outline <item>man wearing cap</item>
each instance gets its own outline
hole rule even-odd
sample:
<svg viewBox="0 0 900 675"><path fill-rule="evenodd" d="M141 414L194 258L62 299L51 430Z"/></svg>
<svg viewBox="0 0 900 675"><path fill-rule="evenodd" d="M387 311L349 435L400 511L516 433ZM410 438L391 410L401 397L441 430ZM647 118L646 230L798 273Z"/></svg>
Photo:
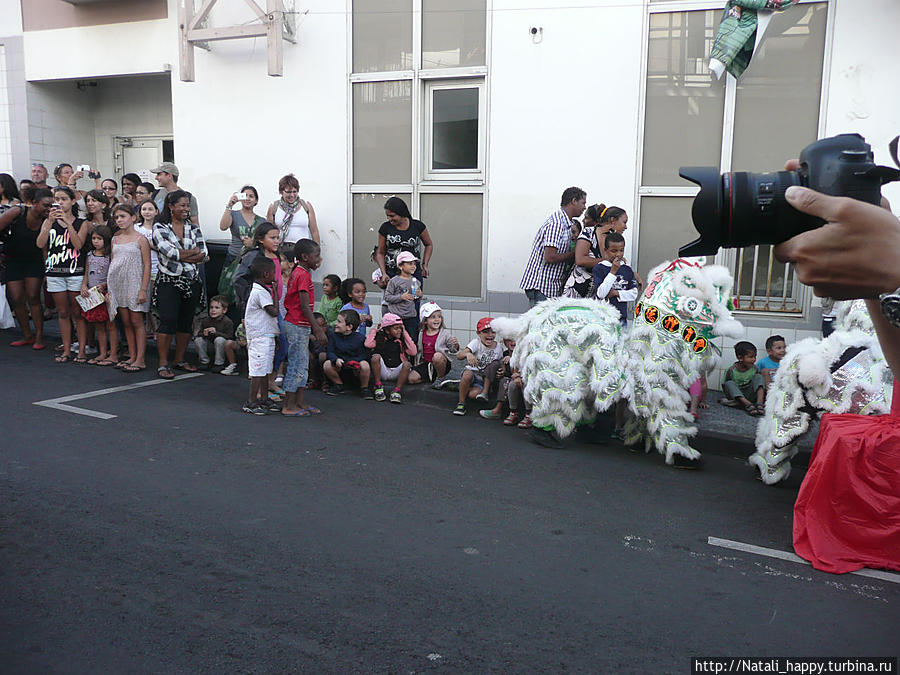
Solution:
<svg viewBox="0 0 900 675"><path fill-rule="evenodd" d="M31 180L33 181L35 189L43 188L47 188L48 186L46 182L49 174L47 168L42 163L36 162L32 164L31 173Z"/></svg>
<svg viewBox="0 0 900 675"><path fill-rule="evenodd" d="M568 187L562 195L560 208L549 216L538 231L533 242L533 247L520 286L525 292L531 307L544 300L561 295L568 270L574 259L574 250L571 245L571 228L573 220L583 214L586 204L586 192L578 187Z"/></svg>
<svg viewBox="0 0 900 675"><path fill-rule="evenodd" d="M162 162L159 166L150 172L156 174L156 181L160 187L154 193L152 197L161 213L163 209L166 195L171 192L181 189L177 184L179 177L179 171L177 166L171 162ZM199 212L198 203L194 195L189 192L190 200L190 217L192 223L199 226L198 216Z"/></svg>

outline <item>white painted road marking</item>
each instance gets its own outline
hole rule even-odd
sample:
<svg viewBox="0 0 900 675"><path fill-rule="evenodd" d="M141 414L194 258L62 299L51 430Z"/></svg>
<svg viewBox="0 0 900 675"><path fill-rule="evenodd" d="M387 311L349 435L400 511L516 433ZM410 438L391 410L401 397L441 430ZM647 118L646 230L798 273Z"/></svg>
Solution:
<svg viewBox="0 0 900 675"><path fill-rule="evenodd" d="M68 402L101 396L155 385L203 376L203 373L190 373L178 376L171 380L159 379L134 383L126 385L66 396L36 402L32 403L36 405L87 416L105 420L114 419L116 415L86 409L65 404Z"/></svg>
<svg viewBox="0 0 900 675"><path fill-rule="evenodd" d="M811 563L793 553L715 537L709 536L708 544L729 549L736 550L807 565ZM849 573L852 574L900 584L900 574L877 570L867 569L862 569Z"/></svg>

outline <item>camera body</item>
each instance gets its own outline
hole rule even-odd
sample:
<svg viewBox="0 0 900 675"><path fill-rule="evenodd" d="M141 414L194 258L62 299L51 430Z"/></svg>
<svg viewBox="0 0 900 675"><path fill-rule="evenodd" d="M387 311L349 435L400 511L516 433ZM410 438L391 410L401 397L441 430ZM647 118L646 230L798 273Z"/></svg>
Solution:
<svg viewBox="0 0 900 675"><path fill-rule="evenodd" d="M90 173L91 169L92 168L88 165L79 165L76 167L76 171L80 171L86 174Z"/></svg>
<svg viewBox="0 0 900 675"><path fill-rule="evenodd" d="M248 194L250 193L241 192L239 193L234 193L235 198L239 200L245 200L250 198L252 196Z"/></svg>
<svg viewBox="0 0 900 675"><path fill-rule="evenodd" d="M679 248L679 256L713 255L722 247L743 247L763 244L777 244L805 231L817 228L826 222L822 219L799 212L785 200L785 190L792 185L800 185L832 196L844 196L874 204L880 204L882 184L897 179L900 172L891 168L876 165L870 145L858 134L843 134L815 141L800 152L800 168L796 171L782 171L769 173L731 172L720 175L715 167L680 167L679 176L698 184L701 188L692 205L692 219L701 238Z"/></svg>

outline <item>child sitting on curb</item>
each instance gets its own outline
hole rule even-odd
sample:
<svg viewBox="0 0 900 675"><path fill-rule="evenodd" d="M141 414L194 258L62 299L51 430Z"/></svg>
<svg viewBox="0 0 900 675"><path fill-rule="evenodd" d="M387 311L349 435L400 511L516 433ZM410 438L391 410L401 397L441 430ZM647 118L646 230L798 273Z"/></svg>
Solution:
<svg viewBox="0 0 900 675"><path fill-rule="evenodd" d="M450 369L450 356L456 354L459 349L459 342L445 327L440 306L433 302L426 302L421 306L420 315L424 328L421 332L418 343L418 352L416 356L416 368L423 379L432 381L431 387L436 390L442 387L446 376Z"/></svg>
<svg viewBox="0 0 900 675"><path fill-rule="evenodd" d="M726 370L722 382L722 388L727 398L723 398L720 402L724 405L743 408L749 415L757 417L764 413L764 403L765 389L763 377L759 374L755 365L757 350L753 344L746 341L740 341L733 347L738 360Z"/></svg>
<svg viewBox="0 0 900 675"><path fill-rule="evenodd" d="M470 342L464 349L457 354L457 359L467 361L467 365L460 381L458 403L452 412L456 415L462 416L467 414L465 401L469 398L488 401L487 392L492 384L488 374L488 368L493 362L502 360L503 356L502 346L496 342L496 335L491 325L492 317L484 317L477 322L477 331L478 337Z"/></svg>
<svg viewBox="0 0 900 675"><path fill-rule="evenodd" d="M786 351L786 343L784 338L779 335L771 335L766 340L765 345L767 356L759 361L756 365L757 369L764 378L766 389L770 387L780 362L784 358Z"/></svg>
<svg viewBox="0 0 900 675"><path fill-rule="evenodd" d="M402 388L405 383L415 384L421 381L419 373L412 369L409 359L417 353L416 345L404 328L402 318L392 313L387 313L382 318L381 322L370 332L365 341L365 347L375 350L370 360L375 382L374 400L383 402L386 398L382 380L395 380L396 384L390 396L390 403L402 404Z"/></svg>
<svg viewBox="0 0 900 675"><path fill-rule="evenodd" d="M341 310L336 318L334 328L329 337L327 351L327 359L324 363L324 373L332 383L326 394L333 396L340 395L344 392L345 377L357 378L361 387L361 394L364 399L373 399L374 395L369 383L371 372L365 348L365 339L357 330L360 320L359 314L354 310Z"/></svg>

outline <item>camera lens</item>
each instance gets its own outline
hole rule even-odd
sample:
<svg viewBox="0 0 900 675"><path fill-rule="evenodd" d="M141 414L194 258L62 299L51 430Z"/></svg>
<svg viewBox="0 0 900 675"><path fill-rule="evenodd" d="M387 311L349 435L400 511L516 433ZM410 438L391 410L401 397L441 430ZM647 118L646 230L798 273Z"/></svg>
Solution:
<svg viewBox="0 0 900 675"><path fill-rule="evenodd" d="M714 255L720 247L732 248L761 244L775 244L811 227L807 219L787 204L783 195L788 186L806 184L802 174L796 171L785 171L769 173L733 172L721 174L713 167L682 167L679 172L680 176L700 186L700 191L692 204L692 220L701 237L680 248L679 256Z"/></svg>

